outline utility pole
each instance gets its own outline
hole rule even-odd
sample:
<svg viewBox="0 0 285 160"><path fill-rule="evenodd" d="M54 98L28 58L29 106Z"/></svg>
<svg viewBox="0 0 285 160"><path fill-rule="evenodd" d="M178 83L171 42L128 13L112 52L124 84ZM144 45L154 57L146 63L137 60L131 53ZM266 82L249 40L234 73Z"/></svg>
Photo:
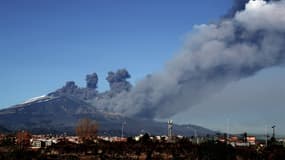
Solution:
<svg viewBox="0 0 285 160"><path fill-rule="evenodd" d="M199 140L198 136L197 131L198 130L194 129L194 136L196 140L196 144L199 144Z"/></svg>
<svg viewBox="0 0 285 160"><path fill-rule="evenodd" d="M267 148L268 144L268 134L267 125L265 125L265 145Z"/></svg>
<svg viewBox="0 0 285 160"><path fill-rule="evenodd" d="M277 126L273 125L272 127L273 131L272 134L272 138L275 139L275 127Z"/></svg>
<svg viewBox="0 0 285 160"><path fill-rule="evenodd" d="M124 125L126 125L126 121L124 121L122 122L121 131L121 138L125 137L124 136Z"/></svg>
<svg viewBox="0 0 285 160"><path fill-rule="evenodd" d="M227 125L226 130L227 130L226 143L229 144L230 134L230 120L228 117L227 121Z"/></svg>
<svg viewBox="0 0 285 160"><path fill-rule="evenodd" d="M172 134L173 126L173 122L174 121L170 120L168 122L168 138L172 140L173 132Z"/></svg>

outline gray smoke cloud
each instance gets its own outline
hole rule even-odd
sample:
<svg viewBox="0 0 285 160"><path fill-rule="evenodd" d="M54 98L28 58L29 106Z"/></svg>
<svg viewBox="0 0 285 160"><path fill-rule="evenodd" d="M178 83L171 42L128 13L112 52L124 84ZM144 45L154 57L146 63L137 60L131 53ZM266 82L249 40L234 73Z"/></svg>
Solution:
<svg viewBox="0 0 285 160"><path fill-rule="evenodd" d="M74 81L67 81L65 85L61 88L59 89L54 92L48 94L49 96L53 96L66 95L71 95L76 93L77 91L78 93L79 88Z"/></svg>
<svg viewBox="0 0 285 160"><path fill-rule="evenodd" d="M194 26L194 30L186 41L181 53L175 56L172 60L168 62L164 70L153 74L140 81L128 92L122 92L104 105L108 110L122 113L131 116L139 116L145 118L166 118L174 115L200 102L223 88L230 83L253 75L262 69L278 65L284 64L285 59L285 55L284 51L285 47L285 1L275 2L267 2L263 0L251 0L244 6L244 10L235 13L232 18L228 18L223 20L217 24L205 24ZM115 73L111 73L111 78ZM113 82L112 78L108 79Z"/></svg>
<svg viewBox="0 0 285 160"><path fill-rule="evenodd" d="M129 73L126 69L120 69L116 71L118 72L109 72L107 77L106 79L109 83L109 84L111 91L112 92L119 93L123 91L128 91L130 90L132 86L131 85L127 80L128 79L131 77Z"/></svg>
<svg viewBox="0 0 285 160"><path fill-rule="evenodd" d="M96 89L97 88L98 78L97 74L95 73L87 75L86 76L86 87L90 89Z"/></svg>
<svg viewBox="0 0 285 160"><path fill-rule="evenodd" d="M72 93L77 92L75 91L79 88L74 81L67 81L65 85L65 86L62 87L61 91L64 93Z"/></svg>
<svg viewBox="0 0 285 160"><path fill-rule="evenodd" d="M67 81L65 85L61 88L56 90L56 91L49 93L48 96L56 96L54 97L63 96L70 96L79 98L83 100L87 100L94 99L97 95L98 94L97 89L96 91L98 81L98 77L96 73L92 73L94 74L86 75L86 88L82 88L78 87L74 81Z"/></svg>
<svg viewBox="0 0 285 160"><path fill-rule="evenodd" d="M117 104L121 102L119 98L117 98L128 93L132 88L132 87L131 83L127 81L131 76L127 70L125 69L120 69L115 72L110 71L109 73L108 71L108 75L105 79L109 82L110 90L104 92L97 95L96 98L90 101L89 102L94 105L97 109L110 112L115 112L115 111L114 107L119 105Z"/></svg>

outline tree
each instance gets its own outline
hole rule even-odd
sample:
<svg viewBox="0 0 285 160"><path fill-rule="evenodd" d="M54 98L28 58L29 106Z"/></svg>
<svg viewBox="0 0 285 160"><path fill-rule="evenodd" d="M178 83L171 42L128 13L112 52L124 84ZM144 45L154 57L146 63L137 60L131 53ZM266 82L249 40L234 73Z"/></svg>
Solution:
<svg viewBox="0 0 285 160"><path fill-rule="evenodd" d="M146 143L150 141L150 135L147 133L146 133L141 137L140 141L143 143Z"/></svg>
<svg viewBox="0 0 285 160"><path fill-rule="evenodd" d="M80 120L79 121L76 127L76 133L79 138L84 142L84 141L93 140L97 137L98 127L98 126L97 122L90 120L92 119L85 118Z"/></svg>
<svg viewBox="0 0 285 160"><path fill-rule="evenodd" d="M31 134L29 132L22 130L23 131L18 131L16 134L16 141L20 148L21 149L23 149L29 146L30 144Z"/></svg>

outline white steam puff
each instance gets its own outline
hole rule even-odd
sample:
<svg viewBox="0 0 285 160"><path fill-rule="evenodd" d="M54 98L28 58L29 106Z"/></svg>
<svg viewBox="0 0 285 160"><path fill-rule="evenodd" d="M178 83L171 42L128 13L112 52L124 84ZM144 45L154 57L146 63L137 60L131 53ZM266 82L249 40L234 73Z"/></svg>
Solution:
<svg viewBox="0 0 285 160"><path fill-rule="evenodd" d="M284 1L268 2L261 0L250 0L247 4L244 10L237 13L233 18L224 20L217 24L201 25L194 27L194 31L186 42L182 52L167 64L164 70L158 73L153 74L142 80L129 92L123 92L113 98L106 105L109 110L119 112L131 116L139 116L145 118L166 118L176 114L200 102L207 97L224 88L227 84L253 75L261 69L278 65L282 65L285 61L285 5Z"/></svg>

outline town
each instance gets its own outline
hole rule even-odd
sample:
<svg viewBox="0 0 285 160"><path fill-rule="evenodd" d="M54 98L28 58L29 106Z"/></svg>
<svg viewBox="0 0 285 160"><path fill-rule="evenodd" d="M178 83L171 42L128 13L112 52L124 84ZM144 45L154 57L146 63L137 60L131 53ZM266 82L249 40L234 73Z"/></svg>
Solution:
<svg viewBox="0 0 285 160"><path fill-rule="evenodd" d="M273 160L284 159L285 155L285 139L275 137L275 127L273 127L273 133L262 138L245 133L241 134L225 134L217 133L213 135L200 136L196 134L189 137L181 135L175 135L172 130L174 126L170 120L168 123L167 135L151 135L148 133L140 134L136 136L128 137L121 136L101 135L97 135L98 131L97 125L88 119L81 120L76 128L76 135L73 136L64 134L58 135L49 134L41 135L33 135L23 129L15 133L3 134L0 135L0 160L33 159L60 160L64 159L68 160L115 159L137 159L141 160L156 159L214 159L220 160L227 159L245 160L258 159L271 159Z"/></svg>

